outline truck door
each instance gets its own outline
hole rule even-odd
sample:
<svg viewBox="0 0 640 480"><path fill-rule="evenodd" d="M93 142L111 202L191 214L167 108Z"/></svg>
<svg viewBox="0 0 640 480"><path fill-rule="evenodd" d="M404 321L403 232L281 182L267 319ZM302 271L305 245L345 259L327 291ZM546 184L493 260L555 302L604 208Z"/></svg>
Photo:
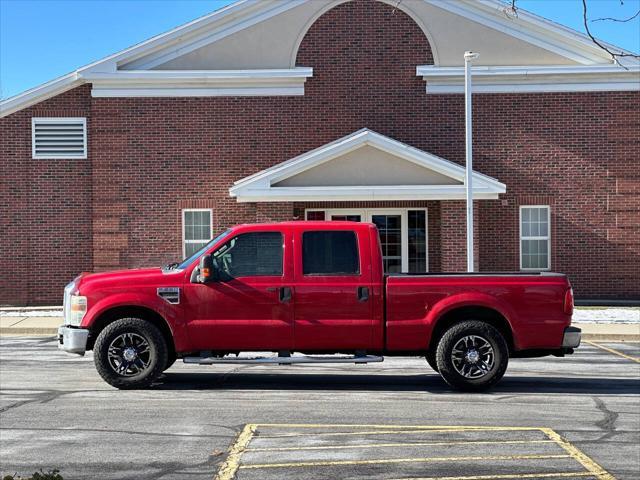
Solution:
<svg viewBox="0 0 640 480"><path fill-rule="evenodd" d="M291 284L287 281L292 278L292 261L291 234L275 230L244 232L230 238L212 254L221 272L221 279L204 284L190 283L185 285L185 318L190 339L195 350L290 350L293 345L293 301Z"/></svg>
<svg viewBox="0 0 640 480"><path fill-rule="evenodd" d="M369 238L364 229L355 232L353 225L343 226L311 227L297 230L294 238L295 250L295 316L294 337L295 349L299 351L312 350L337 351L341 349L350 350L371 348L373 326L372 275L369 263L371 258Z"/></svg>

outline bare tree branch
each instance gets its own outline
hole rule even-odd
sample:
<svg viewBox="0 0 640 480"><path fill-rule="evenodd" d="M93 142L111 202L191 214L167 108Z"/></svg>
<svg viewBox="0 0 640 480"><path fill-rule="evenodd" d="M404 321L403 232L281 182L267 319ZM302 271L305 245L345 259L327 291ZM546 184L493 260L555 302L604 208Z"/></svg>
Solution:
<svg viewBox="0 0 640 480"><path fill-rule="evenodd" d="M614 61L620 65L619 58L623 57L627 57L640 58L640 55L635 54L631 53L627 53L620 51L616 52L612 51L609 47L601 43L591 32L589 28L588 16L587 11L587 0L582 0L583 8L583 23L587 34L592 41L594 43L603 50L607 52L611 56Z"/></svg>
<svg viewBox="0 0 640 480"><path fill-rule="evenodd" d="M604 17L591 20L591 22L606 21L610 21L619 22L623 23L628 22L634 19L640 15L640 10L638 10L634 15L628 18L624 19L620 19L609 17Z"/></svg>
<svg viewBox="0 0 640 480"><path fill-rule="evenodd" d="M608 53L617 64L625 68L627 68L620 64L619 59L623 57L630 57L640 59L640 55L632 53L628 53L623 51L615 51L597 39L592 33L589 27L588 13L587 0L582 0L583 10L583 22L586 33L593 43L603 50ZM640 10L630 17L625 19L618 19L611 17L604 17L593 20L590 22L605 21L611 21L623 23L631 21L640 16ZM518 0L511 0L510 6L506 6L504 9L504 13L509 16L517 17L517 12L518 8L516 4ZM620 4L624 6L624 1L620 0Z"/></svg>

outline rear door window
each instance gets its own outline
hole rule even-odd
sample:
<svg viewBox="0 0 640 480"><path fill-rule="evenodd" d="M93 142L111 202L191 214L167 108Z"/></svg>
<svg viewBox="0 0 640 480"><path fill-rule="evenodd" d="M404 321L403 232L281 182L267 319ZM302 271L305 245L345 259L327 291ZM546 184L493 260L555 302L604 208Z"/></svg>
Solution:
<svg viewBox="0 0 640 480"><path fill-rule="evenodd" d="M359 258L356 233L352 231L309 231L303 233L302 241L303 253L303 275L359 275L360 271L359 264Z"/></svg>

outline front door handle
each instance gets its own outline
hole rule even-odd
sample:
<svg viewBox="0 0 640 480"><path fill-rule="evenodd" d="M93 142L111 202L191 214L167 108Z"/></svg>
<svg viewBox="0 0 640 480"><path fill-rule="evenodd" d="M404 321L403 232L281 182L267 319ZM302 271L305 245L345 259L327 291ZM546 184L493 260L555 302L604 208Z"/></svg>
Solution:
<svg viewBox="0 0 640 480"><path fill-rule="evenodd" d="M361 286L357 288L357 297L359 302L366 302L369 298L369 288L367 287Z"/></svg>
<svg viewBox="0 0 640 480"><path fill-rule="evenodd" d="M279 299L281 303L287 303L291 300L292 294L292 289L289 287L280 287L279 290Z"/></svg>

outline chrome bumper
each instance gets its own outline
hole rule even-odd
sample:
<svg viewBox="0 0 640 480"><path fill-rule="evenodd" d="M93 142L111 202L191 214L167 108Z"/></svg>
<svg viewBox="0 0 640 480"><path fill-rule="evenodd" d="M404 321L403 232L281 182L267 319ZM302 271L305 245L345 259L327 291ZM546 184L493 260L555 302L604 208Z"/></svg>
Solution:
<svg viewBox="0 0 640 480"><path fill-rule="evenodd" d="M581 329L579 328L570 326L565 328L563 337L562 348L576 348L580 345L581 337Z"/></svg>
<svg viewBox="0 0 640 480"><path fill-rule="evenodd" d="M85 353L89 334L89 330L68 327L63 325L58 328L58 348L67 352L82 355Z"/></svg>

